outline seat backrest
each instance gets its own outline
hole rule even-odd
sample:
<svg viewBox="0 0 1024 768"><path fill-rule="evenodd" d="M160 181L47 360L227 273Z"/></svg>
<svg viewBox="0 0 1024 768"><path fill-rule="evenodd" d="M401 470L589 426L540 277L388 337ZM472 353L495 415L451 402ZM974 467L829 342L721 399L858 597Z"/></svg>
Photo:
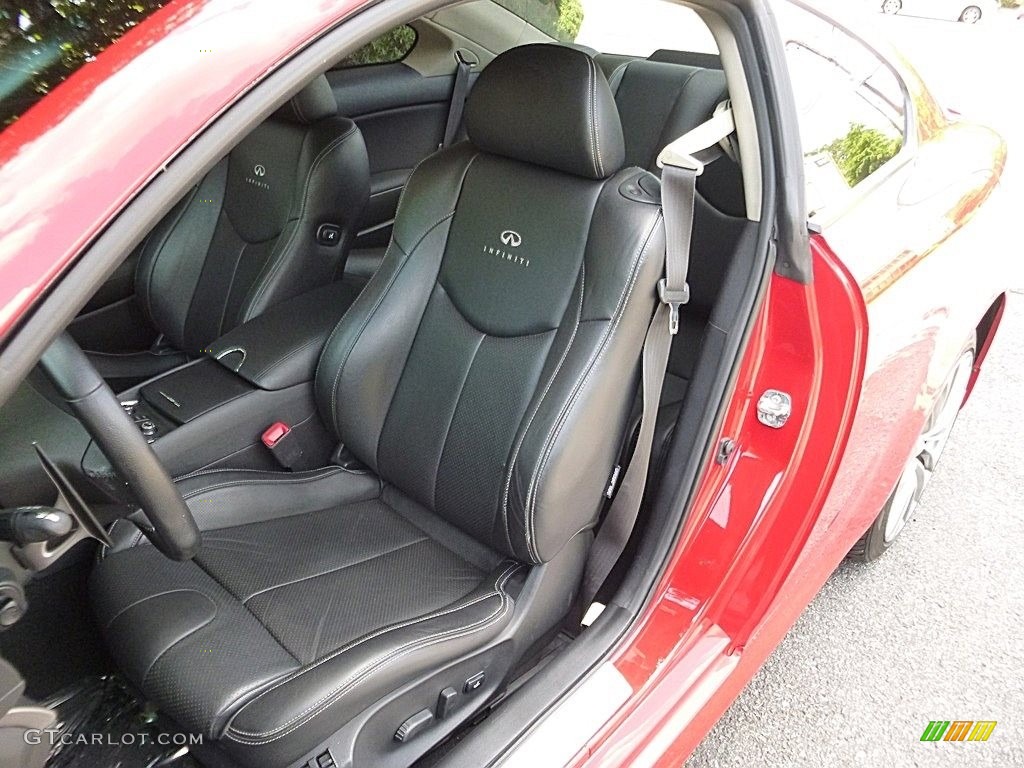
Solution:
<svg viewBox="0 0 1024 768"><path fill-rule="evenodd" d="M609 79L622 122L626 152L626 163L645 168L658 175L657 158L663 148L711 117L717 105L728 97L726 78L722 69L647 60L634 60L618 67ZM745 212L742 177L738 165L726 156L707 166L698 181L698 192L717 209L734 216L743 216Z"/></svg>
<svg viewBox="0 0 1024 768"><path fill-rule="evenodd" d="M326 78L321 75L249 135L194 188L149 235L142 251L136 276L136 292L151 321L173 347L197 353L227 331L256 316L274 304L330 281L343 265L369 194L368 160L362 136L352 121L336 115L337 105ZM336 228L329 243L316 233L325 223Z"/></svg>
<svg viewBox="0 0 1024 768"><path fill-rule="evenodd" d="M323 353L315 380L320 411L349 451L400 491L494 549L526 561L546 562L574 535L593 525L617 453L637 381L638 362L664 264L664 234L659 201L643 196L638 180L656 188L657 181L642 169L621 170L624 152L618 115L605 76L586 53L555 45L527 45L501 54L482 72L466 107L468 140L428 158L415 170L400 201L391 244L381 267L336 328Z"/></svg>

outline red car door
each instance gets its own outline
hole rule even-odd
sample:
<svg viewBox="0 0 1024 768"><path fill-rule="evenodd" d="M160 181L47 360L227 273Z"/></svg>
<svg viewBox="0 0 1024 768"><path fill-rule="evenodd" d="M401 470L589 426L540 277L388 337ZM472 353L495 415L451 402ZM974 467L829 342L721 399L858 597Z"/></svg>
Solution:
<svg viewBox="0 0 1024 768"><path fill-rule="evenodd" d="M719 437L733 441L729 459L711 465L694 499L679 547L649 611L614 663L635 694L577 758L584 765L679 765L720 717L881 509L915 444L935 394L999 292L998 272L980 264L975 274L965 278L962 228L996 185L1006 153L1001 140L987 129L949 123L910 69L881 57L860 39L805 9L784 4L780 14L800 120L812 229L813 284L807 286L773 275ZM775 431L757 421L757 400L769 388L786 392L794 401L791 420ZM841 166L834 160L867 141L869 153Z"/></svg>
<svg viewBox="0 0 1024 768"><path fill-rule="evenodd" d="M894 52L883 58L862 39L807 10L792 7L780 15L800 118L809 206L826 239L855 278L867 306L869 334L864 387L850 445L824 515L822 534L845 544L856 540L882 508L912 453L934 400L983 316L1001 291L993 254L967 252L961 229L996 185L1005 160L1005 147L996 133L967 123L950 124L912 70ZM847 160L839 169L833 157Z"/></svg>

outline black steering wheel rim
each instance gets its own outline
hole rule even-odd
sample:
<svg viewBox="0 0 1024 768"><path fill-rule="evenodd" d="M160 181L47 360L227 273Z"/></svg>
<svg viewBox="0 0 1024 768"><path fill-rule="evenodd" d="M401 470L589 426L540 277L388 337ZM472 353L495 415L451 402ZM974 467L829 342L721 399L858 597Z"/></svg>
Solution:
<svg viewBox="0 0 1024 768"><path fill-rule="evenodd" d="M58 393L90 434L115 469L128 484L151 526L140 526L143 532L162 553L174 560L186 560L193 557L201 545L201 535L189 509L173 481L138 428L121 406L113 392L68 332L63 332L50 346L39 361L39 365Z"/></svg>

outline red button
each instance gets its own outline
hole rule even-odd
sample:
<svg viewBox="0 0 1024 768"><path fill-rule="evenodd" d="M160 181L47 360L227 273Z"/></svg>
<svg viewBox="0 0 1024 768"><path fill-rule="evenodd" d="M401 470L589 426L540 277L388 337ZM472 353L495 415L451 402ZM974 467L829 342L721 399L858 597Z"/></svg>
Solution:
<svg viewBox="0 0 1024 768"><path fill-rule="evenodd" d="M290 427L282 422L276 422L266 429L262 435L262 442L269 448L274 448L278 442L290 433Z"/></svg>

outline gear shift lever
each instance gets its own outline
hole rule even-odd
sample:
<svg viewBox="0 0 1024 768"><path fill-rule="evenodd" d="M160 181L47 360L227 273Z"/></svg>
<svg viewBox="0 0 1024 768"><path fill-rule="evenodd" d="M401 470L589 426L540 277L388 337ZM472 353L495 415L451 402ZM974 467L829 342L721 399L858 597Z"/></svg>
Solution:
<svg viewBox="0 0 1024 768"><path fill-rule="evenodd" d="M4 510L0 510L0 540L10 541L22 546L39 543L46 543L56 541L71 532L73 525L73 518L65 511L51 507L39 506L30 506Z"/></svg>

